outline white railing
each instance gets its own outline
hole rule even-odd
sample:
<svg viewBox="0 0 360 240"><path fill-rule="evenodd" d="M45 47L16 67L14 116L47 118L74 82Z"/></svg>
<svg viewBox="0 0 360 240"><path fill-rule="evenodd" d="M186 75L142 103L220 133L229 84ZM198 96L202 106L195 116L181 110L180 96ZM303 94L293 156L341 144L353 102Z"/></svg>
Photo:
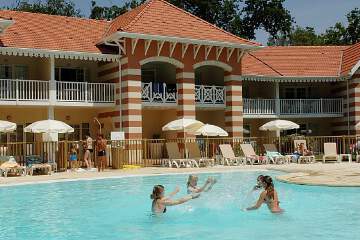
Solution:
<svg viewBox="0 0 360 240"><path fill-rule="evenodd" d="M92 83L91 83L87 83L88 95L88 100L89 102L106 103L110 103L115 101L115 84Z"/></svg>
<svg viewBox="0 0 360 240"><path fill-rule="evenodd" d="M56 82L57 98L58 101L73 102L86 102L107 103L114 102L114 98L115 86L114 84L92 83L82 82L60 82Z"/></svg>
<svg viewBox="0 0 360 240"><path fill-rule="evenodd" d="M7 101L45 101L49 100L49 81L29 80L5 79L0 79L0 100Z"/></svg>
<svg viewBox="0 0 360 240"><path fill-rule="evenodd" d="M244 99L244 114L253 115L343 115L343 98L338 99Z"/></svg>
<svg viewBox="0 0 360 240"><path fill-rule="evenodd" d="M225 103L225 87L223 86L214 86L200 85L196 85L195 88L195 102L199 104L208 105L219 105L217 104L224 105Z"/></svg>
<svg viewBox="0 0 360 240"><path fill-rule="evenodd" d="M56 100L60 102L74 102L97 103L115 103L115 84L76 82L56 82ZM37 101L50 102L50 81L29 80L0 79L0 101Z"/></svg>
<svg viewBox="0 0 360 240"><path fill-rule="evenodd" d="M177 92L176 87L170 88L169 87L166 83L142 83L142 87L141 92L142 102L147 103L151 103L155 104L160 103L176 103L177 101Z"/></svg>

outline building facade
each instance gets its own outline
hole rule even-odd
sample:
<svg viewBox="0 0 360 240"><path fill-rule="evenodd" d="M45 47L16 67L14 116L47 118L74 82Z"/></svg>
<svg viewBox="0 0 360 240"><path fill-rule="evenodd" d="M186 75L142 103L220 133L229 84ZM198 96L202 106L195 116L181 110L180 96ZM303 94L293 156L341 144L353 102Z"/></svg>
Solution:
<svg viewBox="0 0 360 240"><path fill-rule="evenodd" d="M206 123L215 124L227 130L232 137L265 135L257 130L263 123L272 119L289 119L300 124L304 133L318 135L353 134L358 120L358 97L360 45L327 47L263 47L258 43L237 37L161 0L151 0L112 21L104 21L0 10L0 119L16 122L19 128L15 134L2 135L1 141L33 141L35 136L22 133L22 128L35 121L49 118L63 121L75 127L75 133L67 137L76 140L82 139L87 134L98 133L99 121L103 132L108 135L111 131L124 131L127 139L182 137L161 131L161 127L170 121L179 118L195 118Z"/></svg>

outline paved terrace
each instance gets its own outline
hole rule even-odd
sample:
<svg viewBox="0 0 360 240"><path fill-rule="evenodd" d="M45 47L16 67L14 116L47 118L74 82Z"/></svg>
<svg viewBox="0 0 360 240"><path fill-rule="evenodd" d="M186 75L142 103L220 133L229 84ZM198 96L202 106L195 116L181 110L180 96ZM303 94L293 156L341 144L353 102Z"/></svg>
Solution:
<svg viewBox="0 0 360 240"><path fill-rule="evenodd" d="M149 168L118 170L108 170L102 173L92 172L69 172L57 173L49 176L45 175L37 176L33 176L0 178L0 186L6 186L22 184L39 183L58 181L87 180L92 179L113 178L120 177L146 175L170 174L183 173L204 173L244 171L269 170L278 170L284 172L284 174L279 176L278 180L289 183L313 185L336 186L350 187L355 186L360 187L360 164L356 163L332 163L325 164L318 163L314 164L301 164L278 165L256 166L246 166L230 167L218 166L210 168L191 169L157 168Z"/></svg>

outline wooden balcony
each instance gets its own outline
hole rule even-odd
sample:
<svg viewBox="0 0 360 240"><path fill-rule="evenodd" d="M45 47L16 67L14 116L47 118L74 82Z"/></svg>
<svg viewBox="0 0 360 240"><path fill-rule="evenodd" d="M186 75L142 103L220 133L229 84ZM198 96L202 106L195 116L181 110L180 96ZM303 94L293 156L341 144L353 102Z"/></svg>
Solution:
<svg viewBox="0 0 360 240"><path fill-rule="evenodd" d="M98 83L76 82L56 82L55 85L54 90L51 89L50 82L51 81L28 80L0 79L0 103L3 105L25 105L44 106L52 104L56 106L115 106L115 85L110 83ZM51 92L55 92L54 103L51 103Z"/></svg>
<svg viewBox="0 0 360 240"><path fill-rule="evenodd" d="M243 107L244 117L247 118L259 118L284 117L288 118L311 117L343 117L343 98L331 99L320 99L243 99L244 109Z"/></svg>

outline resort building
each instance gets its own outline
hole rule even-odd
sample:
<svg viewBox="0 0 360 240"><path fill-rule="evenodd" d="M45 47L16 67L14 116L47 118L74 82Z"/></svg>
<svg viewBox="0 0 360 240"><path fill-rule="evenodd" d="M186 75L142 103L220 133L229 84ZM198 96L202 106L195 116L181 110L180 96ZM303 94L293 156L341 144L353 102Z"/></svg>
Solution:
<svg viewBox="0 0 360 240"><path fill-rule="evenodd" d="M225 128L232 137L247 135L259 136L258 127L270 119L289 119L300 124L304 133L316 135L353 134L355 124L360 121L360 44L349 46L287 47L263 47L258 43L240 38L210 24L162 0L151 0L111 21L96 20L1 10L0 17L0 119L18 123L17 133L2 136L1 141L33 141L35 136L23 133L23 127L37 120L54 119L64 121L75 128L75 133L67 137L73 140L83 139L86 134L95 134L98 127L95 117L100 121L105 134L115 131L124 131L127 139L175 137L161 131L161 127L175 118L193 118Z"/></svg>

